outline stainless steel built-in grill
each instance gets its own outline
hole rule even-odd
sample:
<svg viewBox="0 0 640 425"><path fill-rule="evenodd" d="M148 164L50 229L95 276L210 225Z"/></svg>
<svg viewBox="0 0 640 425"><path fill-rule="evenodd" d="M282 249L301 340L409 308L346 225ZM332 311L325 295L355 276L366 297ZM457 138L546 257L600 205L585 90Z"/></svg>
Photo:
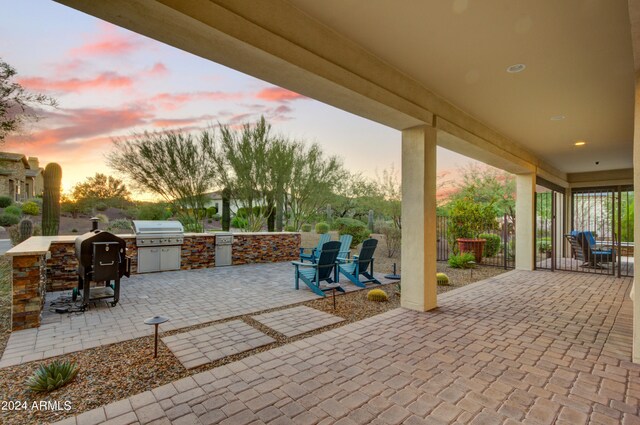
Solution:
<svg viewBox="0 0 640 425"><path fill-rule="evenodd" d="M138 260L137 269L138 273L154 272L172 270L179 270L181 265L181 246L184 240L184 232L182 224L177 221L150 221L133 221L133 225L136 236L136 242L138 254Z"/></svg>

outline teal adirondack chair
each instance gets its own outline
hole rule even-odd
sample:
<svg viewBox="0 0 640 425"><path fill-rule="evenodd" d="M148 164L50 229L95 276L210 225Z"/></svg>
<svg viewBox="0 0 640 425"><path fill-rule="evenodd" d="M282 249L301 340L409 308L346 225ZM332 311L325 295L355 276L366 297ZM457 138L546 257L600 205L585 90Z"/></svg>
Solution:
<svg viewBox="0 0 640 425"><path fill-rule="evenodd" d="M338 255L338 261L342 262L345 260L350 258L350 247L352 242L353 236L351 235L345 234L340 237L340 241L341 245L339 254Z"/></svg>
<svg viewBox="0 0 640 425"><path fill-rule="evenodd" d="M326 291L334 289L344 293L345 291L339 284L339 279L336 267L336 262L340 247L340 242L336 241L329 241L322 246L321 250L317 251L317 263L291 262L295 267L295 289L299 290L299 281L301 280L316 294L326 298ZM327 285L321 286L322 281L327 283Z"/></svg>
<svg viewBox="0 0 640 425"><path fill-rule="evenodd" d="M375 239L368 239L363 242L359 255L354 255L353 259L343 261L338 264L338 271L342 274L358 287L365 288L367 282L372 282L378 284L382 284L373 275L374 254L378 241ZM366 279L360 281L360 275L364 276Z"/></svg>
<svg viewBox="0 0 640 425"><path fill-rule="evenodd" d="M313 248L300 248L300 261L304 263L304 260L308 260L314 263L317 257L317 253L322 249L323 245L331 240L331 235L328 233L325 234L321 234L319 241L317 246Z"/></svg>

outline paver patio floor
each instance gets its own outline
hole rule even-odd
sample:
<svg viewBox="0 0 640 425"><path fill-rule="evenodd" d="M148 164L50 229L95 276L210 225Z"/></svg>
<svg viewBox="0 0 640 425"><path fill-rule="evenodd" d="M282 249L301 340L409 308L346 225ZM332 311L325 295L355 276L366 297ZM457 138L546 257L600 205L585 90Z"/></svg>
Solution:
<svg viewBox="0 0 640 425"><path fill-rule="evenodd" d="M296 336L313 330L344 321L343 318L305 306L299 306L282 310L266 313L252 317L253 319L270 328L288 337Z"/></svg>
<svg viewBox="0 0 640 425"><path fill-rule="evenodd" d="M247 351L276 341L272 338L240 320L229 321L162 338L162 342L170 349L184 367L188 369L197 367L228 356Z"/></svg>
<svg viewBox="0 0 640 425"><path fill-rule="evenodd" d="M630 363L631 331L631 303L627 295L632 280L581 274L513 271L439 296L439 309L425 313L397 309L222 366L73 417L60 423L69 424L97 423L109 419L113 423L234 424L263 423L418 424L468 423L477 424L580 424L584 423L639 424L638 410L640 395L640 366Z"/></svg>
<svg viewBox="0 0 640 425"><path fill-rule="evenodd" d="M49 311L49 302L53 299L59 297L61 293L48 293L43 318L43 325L39 328L12 332L0 362L0 367L4 367L140 337L152 334L152 328L144 324L144 319L157 315L169 317L170 321L160 326L162 332L306 301L318 298L303 283L297 291L293 285L293 265L286 263L257 264L228 267L135 275L122 281L120 302L114 307L109 307L103 302L81 314L57 314ZM341 283L347 291L360 289L343 279Z"/></svg>

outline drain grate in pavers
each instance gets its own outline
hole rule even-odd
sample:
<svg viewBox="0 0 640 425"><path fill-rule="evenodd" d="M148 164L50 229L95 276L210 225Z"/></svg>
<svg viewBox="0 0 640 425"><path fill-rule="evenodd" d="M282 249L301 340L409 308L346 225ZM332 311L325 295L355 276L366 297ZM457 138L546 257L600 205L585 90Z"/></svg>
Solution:
<svg viewBox="0 0 640 425"><path fill-rule="evenodd" d="M253 319L270 328L288 337L292 337L298 335L333 324L343 321L345 319L305 306L300 306L254 316L251 316Z"/></svg>
<svg viewBox="0 0 640 425"><path fill-rule="evenodd" d="M162 338L162 340L178 359L185 368L189 369L197 367L225 357L247 351L276 341L272 338L240 320L234 320Z"/></svg>

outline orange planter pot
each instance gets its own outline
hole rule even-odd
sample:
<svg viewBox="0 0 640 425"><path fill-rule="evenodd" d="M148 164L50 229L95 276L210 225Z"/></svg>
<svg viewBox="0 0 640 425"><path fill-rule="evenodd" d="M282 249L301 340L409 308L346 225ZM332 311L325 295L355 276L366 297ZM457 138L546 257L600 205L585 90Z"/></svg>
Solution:
<svg viewBox="0 0 640 425"><path fill-rule="evenodd" d="M482 258L486 239L474 239L458 238L457 241L459 249L461 253L470 253L474 254L476 263L479 264L482 262Z"/></svg>

